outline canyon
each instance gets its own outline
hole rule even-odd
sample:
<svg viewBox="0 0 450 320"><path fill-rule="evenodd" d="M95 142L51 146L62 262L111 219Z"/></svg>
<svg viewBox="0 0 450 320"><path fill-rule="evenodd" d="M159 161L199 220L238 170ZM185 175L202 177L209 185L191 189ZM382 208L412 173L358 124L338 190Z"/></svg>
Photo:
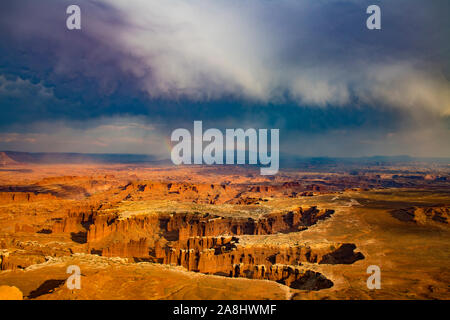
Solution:
<svg viewBox="0 0 450 320"><path fill-rule="evenodd" d="M0 285L19 289L25 299L152 298L227 298L247 297L276 299L405 298L409 295L421 298L446 298L449 290L443 285L448 279L449 259L445 249L449 239L448 219L450 204L448 185L444 172L425 172L422 179L409 179L417 173L373 173L369 176L341 173L282 172L276 177L260 177L255 169L238 167L213 170L209 167L174 168L168 167L144 167L140 165L84 164L46 166L11 163L0 174ZM68 290L64 284L68 276L62 271L69 264L79 265L85 278L82 283L93 281L104 285L95 292ZM388 289L371 291L365 285L366 267L379 264ZM137 288L165 279L167 273L173 286L165 290L130 292L133 285ZM395 274L419 257L423 264L403 278L392 280ZM139 276L131 282L128 292L116 291L115 275L128 280L136 271ZM410 187L399 188L385 187L393 179ZM422 284L407 290L403 289L408 282ZM250 293L250 287L243 280L252 282L251 287L261 291ZM220 291L231 286L240 289ZM390 258L389 263L384 259L387 252Z"/></svg>

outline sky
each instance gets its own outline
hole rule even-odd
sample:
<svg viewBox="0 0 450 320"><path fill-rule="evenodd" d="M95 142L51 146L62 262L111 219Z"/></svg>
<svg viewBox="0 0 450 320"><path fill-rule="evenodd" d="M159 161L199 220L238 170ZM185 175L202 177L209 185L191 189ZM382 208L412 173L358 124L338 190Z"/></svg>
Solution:
<svg viewBox="0 0 450 320"><path fill-rule="evenodd" d="M162 159L170 158L169 134L176 128L193 129L193 120L202 120L204 128L280 128L280 152L287 155L304 156L354 157L380 155L406 155L422 157L450 157L450 23L448 17L450 2L446 0L419 1L413 0L380 1L350 0L158 0L1 0L0 5L0 150L39 152L131 153L150 154ZM381 7L381 30L366 29L367 7L373 3ZM74 3L81 8L81 30L68 30L66 8Z"/></svg>

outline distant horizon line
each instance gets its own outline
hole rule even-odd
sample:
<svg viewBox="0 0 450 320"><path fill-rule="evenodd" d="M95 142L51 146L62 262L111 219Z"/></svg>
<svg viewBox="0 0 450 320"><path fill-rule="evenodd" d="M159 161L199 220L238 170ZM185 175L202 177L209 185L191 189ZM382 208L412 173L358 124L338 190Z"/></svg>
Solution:
<svg viewBox="0 0 450 320"><path fill-rule="evenodd" d="M289 158L306 159L365 159L388 158L400 158L413 160L416 159L438 159L443 160L447 159L450 160L450 156L446 157L438 156L414 156L402 154L396 155L384 155L350 156L305 156L282 153ZM131 156L150 157L159 158L156 156L151 154L139 153L127 153L89 152L71 152L63 151L65 152L51 151L27 151L5 150L0 150L0 153L10 153L33 154L37 155L42 154L71 155L77 155L100 156ZM159 161L170 160L170 157L162 159L159 159Z"/></svg>

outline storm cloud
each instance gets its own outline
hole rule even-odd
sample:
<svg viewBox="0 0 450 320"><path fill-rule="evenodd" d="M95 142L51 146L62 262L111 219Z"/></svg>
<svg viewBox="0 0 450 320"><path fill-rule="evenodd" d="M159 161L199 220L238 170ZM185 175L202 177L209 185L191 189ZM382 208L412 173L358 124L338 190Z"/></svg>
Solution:
<svg viewBox="0 0 450 320"><path fill-rule="evenodd" d="M49 128L55 120L60 124L52 129L55 137L60 132L69 132L73 136L104 136L104 130L96 130L108 121L113 125L121 118L156 128L153 135L163 137L172 129L199 119L214 127L280 127L286 149L298 149L297 144L312 155L358 155L407 153L414 155L431 155L450 156L449 140L450 90L448 1L315 1L221 0L209 1L103 0L55 1L5 0L0 5L0 109L1 147L24 148L5 138L39 134L45 122ZM65 26L66 7L77 3L82 9L82 30L69 31ZM382 8L382 30L366 29L366 7L376 3ZM420 132L424 143L431 142L427 148L414 147L405 137ZM117 143L97 146L102 151L124 150ZM307 141L316 141L320 149L310 147ZM36 149L46 144L42 137Z"/></svg>

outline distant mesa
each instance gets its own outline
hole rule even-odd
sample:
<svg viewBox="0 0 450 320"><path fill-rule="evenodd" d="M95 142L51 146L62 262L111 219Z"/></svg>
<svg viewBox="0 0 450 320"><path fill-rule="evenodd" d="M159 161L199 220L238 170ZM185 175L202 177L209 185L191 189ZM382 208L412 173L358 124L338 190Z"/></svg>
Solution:
<svg viewBox="0 0 450 320"><path fill-rule="evenodd" d="M12 164L115 164L138 164L168 166L173 166L172 160L162 158L149 154L132 154L110 153L82 153L60 152L26 152L4 150L0 152L0 167L5 166L4 162ZM387 156L365 157L348 158L314 157L299 157L286 154L282 154L282 168L292 168L310 170L312 168L334 170L341 166L347 168L364 165L371 166L402 165L410 165L413 163L432 163L446 166L450 162L450 158L415 158L407 156ZM418 175L398 175L397 178L402 178L412 180L423 180L423 177L418 178ZM424 179L431 180L445 181L446 177L433 177L430 175ZM360 170L353 170L350 175L357 176L361 174Z"/></svg>
<svg viewBox="0 0 450 320"><path fill-rule="evenodd" d="M100 154L78 153L50 153L44 152L36 153L12 151L0 151L0 167L3 166L15 164L84 164L88 163L99 164L136 164L149 163L157 165L158 164L164 165L170 163L165 160L161 160L150 155L142 154Z"/></svg>
<svg viewBox="0 0 450 320"><path fill-rule="evenodd" d="M4 152L0 152L0 167L7 167L5 166L15 165L19 163L11 158Z"/></svg>

